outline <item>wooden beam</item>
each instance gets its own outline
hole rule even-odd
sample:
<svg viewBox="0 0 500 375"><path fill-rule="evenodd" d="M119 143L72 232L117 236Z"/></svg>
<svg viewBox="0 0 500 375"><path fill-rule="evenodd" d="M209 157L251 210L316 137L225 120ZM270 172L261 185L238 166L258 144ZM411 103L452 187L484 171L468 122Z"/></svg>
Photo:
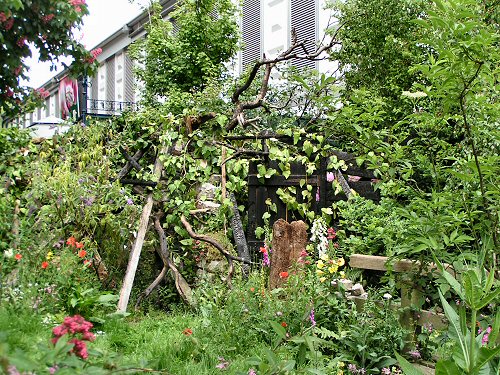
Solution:
<svg viewBox="0 0 500 375"><path fill-rule="evenodd" d="M377 256L358 254L352 254L350 257L349 265L353 268L382 271L386 271L391 270L395 272L401 272L416 271L422 268L421 262L406 259L394 261L390 261L390 258L385 256ZM437 266L433 263L430 263L425 270L421 272L431 272L437 270ZM443 266L447 272L453 275L455 274L453 268L449 265L443 262Z"/></svg>

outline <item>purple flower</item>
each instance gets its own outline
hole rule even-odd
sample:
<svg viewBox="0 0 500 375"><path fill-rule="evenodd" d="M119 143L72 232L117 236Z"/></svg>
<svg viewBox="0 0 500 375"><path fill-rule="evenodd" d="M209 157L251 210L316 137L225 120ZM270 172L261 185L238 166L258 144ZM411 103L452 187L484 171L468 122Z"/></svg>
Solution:
<svg viewBox="0 0 500 375"><path fill-rule="evenodd" d="M381 370L381 374L386 375L391 375L391 370L389 368L385 367Z"/></svg>
<svg viewBox="0 0 500 375"><path fill-rule="evenodd" d="M348 371L352 374L357 374L358 372L358 370L355 364L349 364L348 367Z"/></svg>
<svg viewBox="0 0 500 375"><path fill-rule="evenodd" d="M263 255L263 264L265 267L269 267L270 265L270 260L267 252L264 252Z"/></svg>
<svg viewBox="0 0 500 375"><path fill-rule="evenodd" d="M335 176L334 172L327 172L326 176L327 182L333 182L335 180Z"/></svg>
<svg viewBox="0 0 500 375"><path fill-rule="evenodd" d="M412 358L414 360L420 359L421 357L421 353L416 349L409 351L408 353Z"/></svg>
<svg viewBox="0 0 500 375"><path fill-rule="evenodd" d="M58 369L59 369L57 365L53 365L55 366L49 368L49 372L51 375L55 374Z"/></svg>
<svg viewBox="0 0 500 375"><path fill-rule="evenodd" d="M95 198L93 197L86 198L84 197L80 197L81 200L85 206L91 206L93 203Z"/></svg>
<svg viewBox="0 0 500 375"><path fill-rule="evenodd" d="M248 375L257 375L257 373L255 369L251 368L250 370L249 368Z"/></svg>
<svg viewBox="0 0 500 375"><path fill-rule="evenodd" d="M484 346L488 344L489 339L489 335L492 329L489 325L485 331L485 333L482 338L482 345Z"/></svg>
<svg viewBox="0 0 500 375"><path fill-rule="evenodd" d="M316 192L316 202L319 202L320 200L320 188L318 185Z"/></svg>
<svg viewBox="0 0 500 375"><path fill-rule="evenodd" d="M313 327L316 326L315 316L314 309L311 309L309 316L309 318L311 322L311 324Z"/></svg>
<svg viewBox="0 0 500 375"><path fill-rule="evenodd" d="M219 364L216 365L216 369L217 368L221 370L225 370L229 366L229 362L224 359L224 357L219 357L218 360L219 360Z"/></svg>
<svg viewBox="0 0 500 375"><path fill-rule="evenodd" d="M133 205L134 203L132 199L131 198L127 198L126 201L127 205Z"/></svg>

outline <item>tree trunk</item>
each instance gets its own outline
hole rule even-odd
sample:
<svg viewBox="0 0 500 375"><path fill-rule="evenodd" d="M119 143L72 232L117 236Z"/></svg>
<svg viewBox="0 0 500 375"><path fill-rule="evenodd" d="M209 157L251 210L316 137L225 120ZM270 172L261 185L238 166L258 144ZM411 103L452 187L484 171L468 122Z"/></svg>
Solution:
<svg viewBox="0 0 500 375"><path fill-rule="evenodd" d="M301 251L305 249L307 241L307 225L302 221L295 221L290 224L282 219L278 219L273 226L273 232L270 275L269 280L269 288L274 289L281 286L286 282L286 277L281 273L290 271L290 267L296 263L300 256Z"/></svg>

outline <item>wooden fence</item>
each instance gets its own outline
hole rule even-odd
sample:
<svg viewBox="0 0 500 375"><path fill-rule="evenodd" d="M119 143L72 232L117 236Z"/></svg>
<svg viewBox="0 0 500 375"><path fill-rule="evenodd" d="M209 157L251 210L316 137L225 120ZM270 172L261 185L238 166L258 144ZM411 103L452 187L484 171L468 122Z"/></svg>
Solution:
<svg viewBox="0 0 500 375"><path fill-rule="evenodd" d="M264 226L263 213L270 212L270 226L280 218L289 221L303 219L299 212L289 210L286 205L277 194L278 188L296 187L296 199L299 204L305 202L301 192L305 187L300 186L301 180L306 180L307 184L312 186L312 196L311 209L318 214L322 208L330 207L334 202L347 199L343 192L336 194L331 182L327 182L327 170L328 158L321 158L320 166L313 175L307 176L304 165L297 163L291 163L291 175L287 178L277 175L264 179L258 177L258 164L265 163L267 169L272 168L279 170L278 163L274 161L251 161L249 167L248 184L249 198L247 239L251 253L255 254L263 243L262 239L256 238L255 232L256 228ZM347 163L347 170L342 172L350 187L360 195L375 201L380 199L379 193L373 189L373 181L375 177L372 171L357 167L354 155L339 151L331 153ZM266 203L268 199L277 206L276 212L271 211Z"/></svg>

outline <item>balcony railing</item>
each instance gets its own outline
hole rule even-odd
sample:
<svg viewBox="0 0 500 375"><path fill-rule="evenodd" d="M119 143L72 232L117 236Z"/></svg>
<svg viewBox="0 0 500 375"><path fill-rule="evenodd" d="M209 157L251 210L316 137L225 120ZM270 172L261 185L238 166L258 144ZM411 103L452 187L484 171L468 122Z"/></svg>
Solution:
<svg viewBox="0 0 500 375"><path fill-rule="evenodd" d="M138 110L138 105L134 102L126 102L106 100L88 99L87 102L87 114L91 115L94 114L108 114L110 115L120 113L124 111L134 111Z"/></svg>

